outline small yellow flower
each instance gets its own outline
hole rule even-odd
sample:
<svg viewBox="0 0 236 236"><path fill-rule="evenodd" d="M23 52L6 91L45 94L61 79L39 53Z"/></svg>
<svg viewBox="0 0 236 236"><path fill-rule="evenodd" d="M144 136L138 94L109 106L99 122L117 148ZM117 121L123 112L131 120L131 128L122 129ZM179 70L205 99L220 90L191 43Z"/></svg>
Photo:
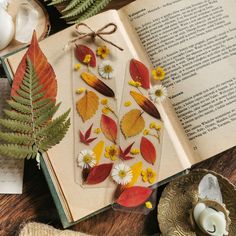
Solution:
<svg viewBox="0 0 236 236"><path fill-rule="evenodd" d="M107 107L104 107L102 110L103 114L108 114L110 111L111 110Z"/></svg>
<svg viewBox="0 0 236 236"><path fill-rule="evenodd" d="M156 125L155 128L157 131L160 131L162 127L161 125Z"/></svg>
<svg viewBox="0 0 236 236"><path fill-rule="evenodd" d="M153 123L150 123L149 128L151 129L155 129L155 128L157 124L155 122L151 122Z"/></svg>
<svg viewBox="0 0 236 236"><path fill-rule="evenodd" d="M79 63L75 65L74 68L74 69L78 71L81 67L81 63L80 65Z"/></svg>
<svg viewBox="0 0 236 236"><path fill-rule="evenodd" d="M119 154L119 150L117 146L115 145L111 145L113 146L107 146L105 149L105 157L113 161L115 161L117 158Z"/></svg>
<svg viewBox="0 0 236 236"><path fill-rule="evenodd" d="M146 208L151 209L153 208L153 206L151 202L149 201L145 202L145 204Z"/></svg>
<svg viewBox="0 0 236 236"><path fill-rule="evenodd" d="M130 153L133 155L138 155L140 153L140 149L136 148L133 148Z"/></svg>
<svg viewBox="0 0 236 236"><path fill-rule="evenodd" d="M158 66L160 67L158 67L154 70L152 70L153 79L156 80L163 80L164 79L166 74L162 67Z"/></svg>
<svg viewBox="0 0 236 236"><path fill-rule="evenodd" d="M126 101L124 104L125 107L128 107L132 105L132 102L130 101Z"/></svg>
<svg viewBox="0 0 236 236"><path fill-rule="evenodd" d="M103 45L105 46L98 47L97 50L97 55L101 57L103 59L104 59L109 55L110 51L107 46Z"/></svg>
<svg viewBox="0 0 236 236"><path fill-rule="evenodd" d="M99 134L101 133L101 129L100 128L96 128L94 131L94 133Z"/></svg>
<svg viewBox="0 0 236 236"><path fill-rule="evenodd" d="M87 90L85 88L81 87L82 88L78 88L76 91L76 94L80 95L81 94L85 92Z"/></svg>
<svg viewBox="0 0 236 236"><path fill-rule="evenodd" d="M108 104L108 100L109 99L105 98L101 100L101 104L103 105L107 105Z"/></svg>
<svg viewBox="0 0 236 236"><path fill-rule="evenodd" d="M140 82L136 82L132 80L127 83L130 85L136 87L141 87L142 84Z"/></svg>
<svg viewBox="0 0 236 236"><path fill-rule="evenodd" d="M91 60L92 56L89 54L87 54L84 59L83 61L85 64L89 64Z"/></svg>
<svg viewBox="0 0 236 236"><path fill-rule="evenodd" d="M135 81L131 80L127 82L129 83L128 84L132 86L135 86Z"/></svg>
<svg viewBox="0 0 236 236"><path fill-rule="evenodd" d="M149 134L151 132L147 129L146 128L143 132L143 136L144 134L145 136Z"/></svg>
<svg viewBox="0 0 236 236"><path fill-rule="evenodd" d="M157 123L153 122L151 124L150 122L149 128L152 129L157 129L155 130L160 131L162 127L160 124L155 124Z"/></svg>
<svg viewBox="0 0 236 236"><path fill-rule="evenodd" d="M145 182L150 182L148 183L153 184L155 181L157 176L156 172L151 169L153 168L147 168L147 169L142 171L141 176L142 174L142 180Z"/></svg>

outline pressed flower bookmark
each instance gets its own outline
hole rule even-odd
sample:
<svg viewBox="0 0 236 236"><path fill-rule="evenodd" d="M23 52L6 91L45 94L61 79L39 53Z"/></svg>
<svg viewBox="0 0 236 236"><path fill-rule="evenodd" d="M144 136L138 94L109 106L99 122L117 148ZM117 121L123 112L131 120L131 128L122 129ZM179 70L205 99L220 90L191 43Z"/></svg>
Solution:
<svg viewBox="0 0 236 236"><path fill-rule="evenodd" d="M74 68L72 68L73 72L73 85L74 113L75 156L75 176L76 182L86 188L108 187L114 185L111 179L111 173L114 163L118 156L118 124L116 98L115 68L109 59L112 52L107 45L97 46L94 44L82 44L84 40L80 40L81 44L77 44L74 48L73 57ZM112 56L113 61L116 60Z"/></svg>
<svg viewBox="0 0 236 236"><path fill-rule="evenodd" d="M156 203L156 191L153 185L158 182L158 175L160 163L163 128L163 123L155 103L157 99L150 97L152 93L153 88L151 88L151 71L140 61L133 59L128 63L125 81L126 87L124 85L122 105L120 108L119 117L119 126L121 134L119 141L119 159L114 165L112 171L112 176L113 180L117 185L117 189L113 207L116 210L138 212L145 214L154 208Z"/></svg>

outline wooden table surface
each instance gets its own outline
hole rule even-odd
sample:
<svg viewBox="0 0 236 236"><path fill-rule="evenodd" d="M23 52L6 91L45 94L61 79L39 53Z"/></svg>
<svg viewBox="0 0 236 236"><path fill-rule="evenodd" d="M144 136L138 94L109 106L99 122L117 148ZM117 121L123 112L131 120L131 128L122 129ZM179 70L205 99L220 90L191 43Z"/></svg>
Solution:
<svg viewBox="0 0 236 236"><path fill-rule="evenodd" d="M24 187L22 195L0 195L0 236L13 236L18 235L18 233L23 224L30 221L34 221L49 224L57 228L61 228L61 224L50 193L47 184L41 171L38 170L35 161L26 161L24 177ZM86 221L80 223L72 227L71 229L95 235L108 236L126 236L153 235L158 233L157 213L156 209L146 216L116 212L111 209ZM220 174L226 177L236 186L236 148L233 148L205 162L198 165L193 168L204 168L215 171ZM113 0L106 9L116 8L117 9L131 2L131 0ZM49 9L51 12L51 18L52 24L56 21L55 18L57 14L55 10ZM159 195L161 194L163 187L158 190ZM62 23L59 27L64 27Z"/></svg>

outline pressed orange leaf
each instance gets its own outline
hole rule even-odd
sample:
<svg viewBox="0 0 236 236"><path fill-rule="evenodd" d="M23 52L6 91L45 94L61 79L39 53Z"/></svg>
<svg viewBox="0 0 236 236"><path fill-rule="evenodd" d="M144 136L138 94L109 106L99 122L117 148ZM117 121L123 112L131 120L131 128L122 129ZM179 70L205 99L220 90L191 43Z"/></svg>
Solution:
<svg viewBox="0 0 236 236"><path fill-rule="evenodd" d="M90 91L86 91L85 95L76 103L76 106L77 110L83 121L84 122L85 122L94 116L99 106L99 97L94 92Z"/></svg>
<svg viewBox="0 0 236 236"><path fill-rule="evenodd" d="M156 107L148 98L141 94L135 91L131 91L130 94L134 99L136 102L143 110L144 111L153 117L157 119L161 119L160 114L158 111Z"/></svg>
<svg viewBox="0 0 236 236"><path fill-rule="evenodd" d="M141 175L143 163L142 162L138 162L136 163L130 167L132 172L133 177L132 178L131 182L126 185L127 188L131 187L135 185L140 175Z"/></svg>
<svg viewBox="0 0 236 236"><path fill-rule="evenodd" d="M26 68L26 62L27 58L29 58L35 69L40 85L42 85L42 89L39 92L39 93L43 91L45 94L44 93L44 98L49 98L53 100L57 99L56 98L57 92L57 85L56 76L52 67L48 62L46 57L43 53L39 46L36 35L35 31L34 31L31 43L27 51L23 57L18 67L14 76L11 92L11 96L18 96L17 92L22 83L25 74Z"/></svg>
<svg viewBox="0 0 236 236"><path fill-rule="evenodd" d="M106 138L116 144L117 136L117 123L111 118L103 114L101 118L101 129Z"/></svg>
<svg viewBox="0 0 236 236"><path fill-rule="evenodd" d="M84 45L77 45L75 49L75 53L76 57L79 61L80 62L84 64L84 60L86 56L87 55L91 55L91 59L89 63L89 66L94 67L96 67L96 57L93 51L88 47Z"/></svg>
<svg viewBox="0 0 236 236"><path fill-rule="evenodd" d="M129 208L132 208L137 207L145 203L147 200L151 195L153 191L152 189L144 187L138 186L134 186L124 190L116 201L119 205Z"/></svg>
<svg viewBox="0 0 236 236"><path fill-rule="evenodd" d="M93 167L90 171L86 180L86 184L92 185L101 183L102 182L109 176L112 169L113 163L108 163L110 164L103 164Z"/></svg>
<svg viewBox="0 0 236 236"><path fill-rule="evenodd" d="M149 89L150 88L150 84L149 71L147 67L141 62L134 59L133 58L130 62L130 74L133 80L137 82L140 82L142 87L145 89Z"/></svg>
<svg viewBox="0 0 236 236"><path fill-rule="evenodd" d="M115 97L115 95L112 89L105 84L105 83L100 80L94 75L90 73L86 72L85 72L81 74L81 78L91 87L97 91L105 96L110 97Z"/></svg>
<svg viewBox="0 0 236 236"><path fill-rule="evenodd" d="M145 122L142 116L142 112L141 111L137 109L134 109L125 114L121 121L121 130L123 134L125 137L126 138L132 137L138 135L143 130L145 126Z"/></svg>
<svg viewBox="0 0 236 236"><path fill-rule="evenodd" d="M95 155L97 163L96 161L97 165L100 161L104 147L105 144L104 141L101 141L97 143L93 149L94 155L95 153Z"/></svg>
<svg viewBox="0 0 236 236"><path fill-rule="evenodd" d="M141 154L144 159L145 160L149 163L153 165L154 165L154 164L156 160L156 150L154 146L151 141L150 142L147 138L143 137L142 137L140 145L140 148Z"/></svg>

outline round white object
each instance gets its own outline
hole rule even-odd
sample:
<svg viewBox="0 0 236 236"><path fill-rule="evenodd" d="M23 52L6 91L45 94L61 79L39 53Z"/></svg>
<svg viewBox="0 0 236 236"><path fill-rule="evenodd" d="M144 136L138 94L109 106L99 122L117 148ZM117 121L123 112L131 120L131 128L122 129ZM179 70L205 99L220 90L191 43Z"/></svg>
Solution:
<svg viewBox="0 0 236 236"><path fill-rule="evenodd" d="M13 38L14 34L14 24L11 16L1 7L0 8L0 36L1 34L0 41L0 50L5 49L3 48L7 47Z"/></svg>

